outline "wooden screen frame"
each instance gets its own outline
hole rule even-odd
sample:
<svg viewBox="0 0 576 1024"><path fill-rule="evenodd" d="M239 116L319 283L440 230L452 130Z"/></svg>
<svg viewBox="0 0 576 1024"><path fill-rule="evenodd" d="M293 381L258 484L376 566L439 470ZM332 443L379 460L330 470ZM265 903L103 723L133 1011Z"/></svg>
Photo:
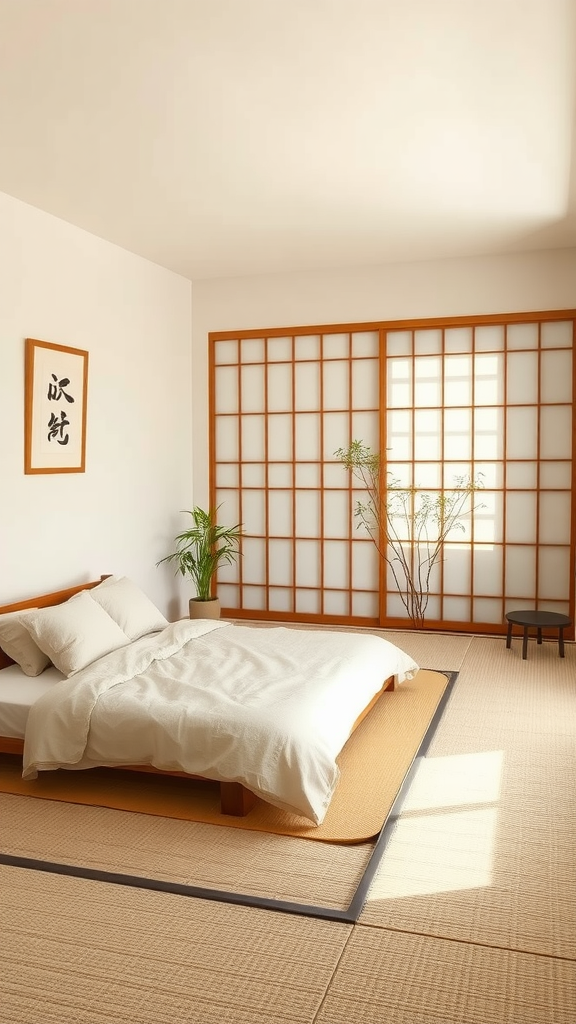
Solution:
<svg viewBox="0 0 576 1024"><path fill-rule="evenodd" d="M555 321L572 321L575 336L576 309L555 310L451 317L442 317L314 325L233 331L209 332L209 490L212 503L216 501L216 442L215 347L219 341L240 342L244 340L284 338L295 339L302 336L321 336L325 334L378 331L382 340L381 349L385 357L384 339L388 331L444 329L459 327L473 328L492 325L501 326L506 330L509 325L539 323ZM349 617L305 614L294 612L283 614L250 608L225 608L224 614L241 618L332 623L336 621L359 625L380 626L392 628L407 628L410 624L406 618L390 618L380 612L379 618L365 620ZM572 415L571 497L569 560L569 615L574 620L575 585L576 485L576 417ZM505 632L505 623L455 622L443 620L428 620L427 628L492 634ZM380 375L380 451L386 451L385 394L385 370ZM576 361L572 358L572 409L576 395ZM380 560L381 609L386 566ZM540 543L538 535L535 542L538 548ZM503 409L508 408L505 398ZM501 601L505 601L504 590Z"/></svg>

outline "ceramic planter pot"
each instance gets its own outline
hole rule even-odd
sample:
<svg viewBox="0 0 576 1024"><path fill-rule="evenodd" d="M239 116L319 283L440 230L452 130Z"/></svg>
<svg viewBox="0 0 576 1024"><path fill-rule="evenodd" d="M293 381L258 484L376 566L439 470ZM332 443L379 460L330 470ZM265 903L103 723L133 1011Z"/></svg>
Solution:
<svg viewBox="0 0 576 1024"><path fill-rule="evenodd" d="M189 599L189 617L192 619L202 618L207 619L220 619L220 603L218 597L214 597L207 600L196 598Z"/></svg>

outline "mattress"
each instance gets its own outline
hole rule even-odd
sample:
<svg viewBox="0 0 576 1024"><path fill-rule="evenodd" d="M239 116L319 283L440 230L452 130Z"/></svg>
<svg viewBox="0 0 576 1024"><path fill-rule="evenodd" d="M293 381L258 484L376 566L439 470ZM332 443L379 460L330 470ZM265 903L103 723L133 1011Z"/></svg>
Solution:
<svg viewBox="0 0 576 1024"><path fill-rule="evenodd" d="M0 671L0 736L23 739L30 708L35 701L50 689L53 685L65 677L56 668L50 667L36 677L27 676L17 665L11 665Z"/></svg>

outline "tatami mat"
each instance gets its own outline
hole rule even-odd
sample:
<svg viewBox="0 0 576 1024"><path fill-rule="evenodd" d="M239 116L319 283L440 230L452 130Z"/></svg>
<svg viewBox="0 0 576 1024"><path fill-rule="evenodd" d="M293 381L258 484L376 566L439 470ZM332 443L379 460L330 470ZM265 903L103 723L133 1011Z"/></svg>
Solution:
<svg viewBox="0 0 576 1024"><path fill-rule="evenodd" d="M310 842L302 839L102 808L0 794L1 850L17 856L82 866L91 869L135 875L184 884L295 902L302 902L346 910L360 881L373 848L372 844L340 845Z"/></svg>
<svg viewBox="0 0 576 1024"><path fill-rule="evenodd" d="M573 962L411 934L403 934L356 926L317 1019L317 1024L475 1024L573 1024L576 1019L576 966Z"/></svg>
<svg viewBox="0 0 576 1024"><path fill-rule="evenodd" d="M538 660L523 663L505 650L503 641L476 638L463 664L448 711L439 726L426 760L422 761L359 921L366 924L494 945L541 954L576 958L576 859L573 852L576 833L576 793L574 787L574 752L576 748L576 672L569 671L576 652L571 646L567 660L558 659L552 644L538 650ZM505 664L509 671L499 673L499 664Z"/></svg>
<svg viewBox="0 0 576 1024"><path fill-rule="evenodd" d="M0 884L3 894L2 942L0 946L1 1024L283 1024L290 1021L312 1024L350 932L350 926L202 901L0 866Z"/></svg>
<svg viewBox="0 0 576 1024"><path fill-rule="evenodd" d="M0 974L5 992L1 1024L255 1024L571 1024L576 1021L576 788L574 778L576 739L576 645L567 644L565 660L558 657L557 644L529 645L529 659L522 661L519 641L507 652L504 638L447 637L408 631L385 635L429 667L461 671L428 753L420 766L358 924L326 921L1 867L8 941L0 949ZM131 869L208 885L216 878L223 887L296 900L310 898L338 908L349 902L349 874L361 874L371 846L343 847L96 808L66 807L53 818L54 801L32 801L22 797L2 796L0 810L22 854L66 861L72 854L110 871L129 862ZM83 811L99 817L93 834Z"/></svg>

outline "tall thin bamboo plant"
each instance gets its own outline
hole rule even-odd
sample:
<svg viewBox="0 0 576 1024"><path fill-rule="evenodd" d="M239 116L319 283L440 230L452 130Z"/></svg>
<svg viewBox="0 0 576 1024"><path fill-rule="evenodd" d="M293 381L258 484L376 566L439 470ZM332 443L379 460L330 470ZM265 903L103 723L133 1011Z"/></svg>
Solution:
<svg viewBox="0 0 576 1024"><path fill-rule="evenodd" d="M359 528L364 528L373 541L380 556L389 567L403 605L414 627L423 628L430 595L433 569L442 558L447 537L454 530L464 531L463 519L483 505L473 503L472 495L483 486L481 473L474 481L470 477L456 476L453 489L429 494L414 486L404 488L398 479L385 471L383 457L361 441L353 440L346 449L340 448L334 453L344 466L365 488L368 500L356 502L354 513Z"/></svg>

